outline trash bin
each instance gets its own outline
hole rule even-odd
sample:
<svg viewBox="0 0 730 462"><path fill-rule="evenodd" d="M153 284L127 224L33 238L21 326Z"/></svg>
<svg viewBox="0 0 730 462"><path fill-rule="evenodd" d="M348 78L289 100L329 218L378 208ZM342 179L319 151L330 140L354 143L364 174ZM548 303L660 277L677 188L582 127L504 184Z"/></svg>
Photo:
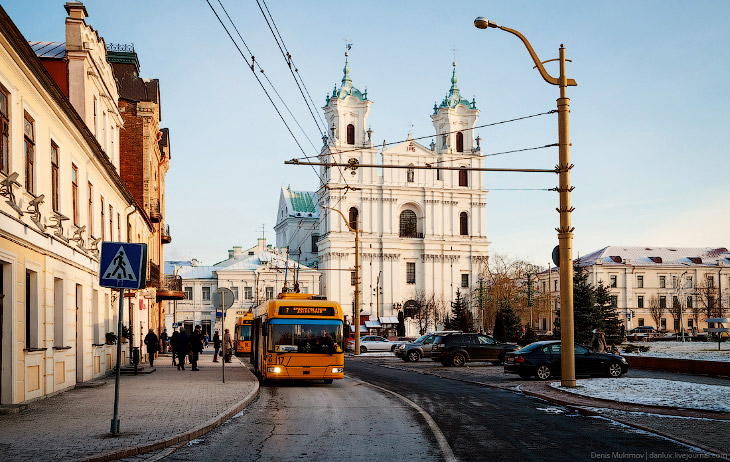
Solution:
<svg viewBox="0 0 730 462"><path fill-rule="evenodd" d="M132 363L136 365L140 363L140 348L138 347L133 347L132 350Z"/></svg>

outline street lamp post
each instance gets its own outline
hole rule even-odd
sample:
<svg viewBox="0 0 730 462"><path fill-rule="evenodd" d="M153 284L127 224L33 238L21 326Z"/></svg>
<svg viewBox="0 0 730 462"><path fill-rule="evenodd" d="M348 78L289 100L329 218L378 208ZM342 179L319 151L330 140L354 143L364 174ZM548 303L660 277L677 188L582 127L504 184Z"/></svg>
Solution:
<svg viewBox="0 0 730 462"><path fill-rule="evenodd" d="M355 337L354 354L359 356L360 352L360 269L359 233L360 234L359 226L357 222L355 224L355 229L350 225L343 213L339 210L331 207L323 206L323 208L332 210L340 214L344 221L349 231L354 232L355 234L355 292L354 297L355 307L354 311Z"/></svg>
<svg viewBox="0 0 730 462"><path fill-rule="evenodd" d="M570 215L573 209L570 204L570 192L574 189L570 185L570 171L573 166L569 160L569 99L566 95L566 87L577 85L576 81L565 76L565 50L562 44L559 49L559 64L560 73L558 78L554 78L547 72L527 39L520 32L501 26L482 17L474 19L474 26L480 29L497 28L510 33L520 38L530 54L542 78L549 84L559 86L560 90L560 96L557 100L558 115L559 161L555 170L559 175L559 185L556 189L560 195L558 211L560 215L560 226L556 229L559 239L561 327L561 385L567 387L575 387L574 329L573 318L573 273L572 250L573 227L571 225ZM552 59L544 62L556 61Z"/></svg>

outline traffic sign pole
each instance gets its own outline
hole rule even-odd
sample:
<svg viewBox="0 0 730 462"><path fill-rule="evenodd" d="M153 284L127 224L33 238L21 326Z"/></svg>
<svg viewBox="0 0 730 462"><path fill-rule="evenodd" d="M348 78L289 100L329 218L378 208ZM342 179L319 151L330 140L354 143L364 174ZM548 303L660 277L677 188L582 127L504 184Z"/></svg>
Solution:
<svg viewBox="0 0 730 462"><path fill-rule="evenodd" d="M115 395L113 417L111 421L111 435L118 435L119 431L120 423L118 415L120 378L121 372L121 354L122 344L121 340L122 336L123 314L124 289L119 289L119 302L118 325L117 347L116 364L115 391Z"/></svg>
<svg viewBox="0 0 730 462"><path fill-rule="evenodd" d="M221 290L220 294L221 300L221 312L222 310L221 322L222 326L221 329L223 333L223 339L225 339L225 316L226 312L225 308L225 292ZM221 363L222 363L222 380L225 384L225 374L226 352L226 345L224 340L223 345L223 355Z"/></svg>

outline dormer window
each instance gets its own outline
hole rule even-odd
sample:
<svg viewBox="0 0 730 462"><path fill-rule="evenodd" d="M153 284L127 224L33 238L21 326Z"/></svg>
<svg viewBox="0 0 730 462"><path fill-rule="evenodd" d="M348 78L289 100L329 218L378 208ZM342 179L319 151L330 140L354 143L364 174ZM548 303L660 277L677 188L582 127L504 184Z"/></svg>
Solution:
<svg viewBox="0 0 730 462"><path fill-rule="evenodd" d="M456 135L456 151L458 152L462 152L464 151L463 142L463 133L461 132L457 132Z"/></svg>
<svg viewBox="0 0 730 462"><path fill-rule="evenodd" d="M354 145L355 143L355 129L353 124L348 124L347 127L346 132L347 144L350 145Z"/></svg>

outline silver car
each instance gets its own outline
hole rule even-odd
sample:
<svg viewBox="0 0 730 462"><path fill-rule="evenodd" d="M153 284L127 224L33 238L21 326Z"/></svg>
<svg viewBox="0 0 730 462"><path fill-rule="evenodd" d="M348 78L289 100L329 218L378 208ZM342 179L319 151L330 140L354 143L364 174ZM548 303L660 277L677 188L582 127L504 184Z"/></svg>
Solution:
<svg viewBox="0 0 730 462"><path fill-rule="evenodd" d="M427 333L413 342L399 346L395 351L396 356L408 362L416 362L421 358L430 358L434 340L438 336L447 333L456 333L461 331L436 331L438 332Z"/></svg>
<svg viewBox="0 0 730 462"><path fill-rule="evenodd" d="M360 338L360 353L379 351L393 352L396 347L403 342L394 342L380 336L369 335ZM350 340L348 343L348 349L354 349L354 340Z"/></svg>

